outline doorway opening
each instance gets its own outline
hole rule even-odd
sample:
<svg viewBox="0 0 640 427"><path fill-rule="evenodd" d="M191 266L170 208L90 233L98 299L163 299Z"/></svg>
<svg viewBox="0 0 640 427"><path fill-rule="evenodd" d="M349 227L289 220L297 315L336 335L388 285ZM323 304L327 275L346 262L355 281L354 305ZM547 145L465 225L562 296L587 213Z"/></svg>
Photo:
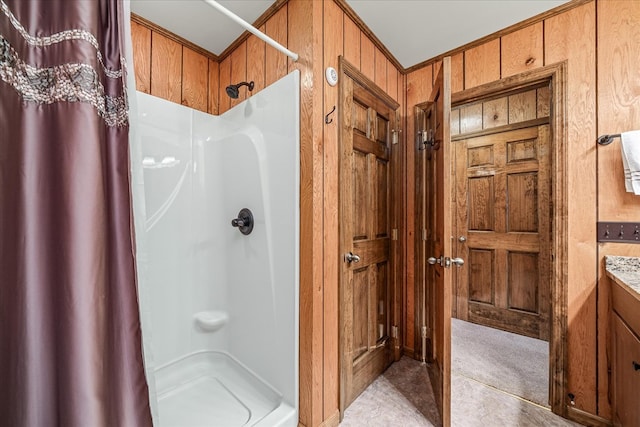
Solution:
<svg viewBox="0 0 640 427"><path fill-rule="evenodd" d="M453 269L452 310L452 371L460 370L471 378L552 409L555 414L566 416L566 266L566 146L564 133L565 67L563 62L452 95L451 124L451 206L441 207L428 205L438 184L429 180L429 155L416 159L416 172L423 170L426 178L416 186L417 222L424 220L422 243L416 244L416 259L421 263L416 268L416 331L418 354L429 356L432 344L429 339L429 280L426 274L429 243L428 219L434 209L448 209L452 219L452 260L463 260ZM416 106L418 134L425 133L431 113L426 104ZM495 352L496 367L483 365L486 360L471 359L483 352ZM499 359L520 346L522 355Z"/></svg>

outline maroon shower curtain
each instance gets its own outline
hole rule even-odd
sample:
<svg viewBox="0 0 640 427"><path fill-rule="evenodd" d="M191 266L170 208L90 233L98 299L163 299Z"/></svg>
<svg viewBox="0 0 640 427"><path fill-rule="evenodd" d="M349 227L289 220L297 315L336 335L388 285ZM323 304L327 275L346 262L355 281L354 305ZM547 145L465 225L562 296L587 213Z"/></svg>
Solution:
<svg viewBox="0 0 640 427"><path fill-rule="evenodd" d="M0 426L151 426L148 392L144 375L135 270L128 151L128 117L125 91L122 0L0 0Z"/></svg>

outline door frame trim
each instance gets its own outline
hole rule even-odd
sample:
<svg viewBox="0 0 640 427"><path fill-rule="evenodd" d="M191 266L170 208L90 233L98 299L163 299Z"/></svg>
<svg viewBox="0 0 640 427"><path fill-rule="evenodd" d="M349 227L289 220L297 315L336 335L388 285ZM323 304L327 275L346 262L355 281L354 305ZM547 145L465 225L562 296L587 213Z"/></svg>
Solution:
<svg viewBox="0 0 640 427"><path fill-rule="evenodd" d="M338 121L338 152L341 157L344 133L344 127L351 124L351 120L345 120L345 114L350 113L345 111L343 103L344 96L344 79L349 78L356 84L365 89L386 106L395 111L399 110L400 104L362 73L342 56L339 56L339 74L337 115ZM397 240L395 245L391 245L390 254L394 268L391 272L392 289L391 304L391 323L398 326L399 331L395 344L392 337L392 353L399 353L398 348L402 347L400 340L402 336L402 315L400 315L401 301L401 281L398 280L396 272L400 272L399 268L402 264L401 240ZM346 403L346 397L344 373L345 355L345 320L343 310L345 300L343 282L343 275L340 270L338 282L339 291L338 296L338 340L339 412L339 419L343 420ZM339 246L338 250L339 258L335 261L340 263L345 244L340 217L343 206L342 181L345 171L340 169L340 162L339 160L338 205ZM399 172L401 152L393 151L392 157L391 186L396 198L402 198L402 187L398 187ZM399 229L402 217L397 211L395 207L390 207L391 227ZM390 206L401 206L399 202ZM396 127L400 127L400 123L396 123ZM397 113L394 120L398 120ZM399 147L401 143L394 146Z"/></svg>
<svg viewBox="0 0 640 427"><path fill-rule="evenodd" d="M551 108L549 120L552 144L551 157L551 166L552 234L551 249L552 253L550 293L551 301L549 353L551 378L550 395L551 410L557 414L567 418L567 405L566 400L568 359L567 354L568 251L568 228L567 141L567 61L564 61L452 94L452 107L476 101L502 96L537 84L549 82L551 94Z"/></svg>

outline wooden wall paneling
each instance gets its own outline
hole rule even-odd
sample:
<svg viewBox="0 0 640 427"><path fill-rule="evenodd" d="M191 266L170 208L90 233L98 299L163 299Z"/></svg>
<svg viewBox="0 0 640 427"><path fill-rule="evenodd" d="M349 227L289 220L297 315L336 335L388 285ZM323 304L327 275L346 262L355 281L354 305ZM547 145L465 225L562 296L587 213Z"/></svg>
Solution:
<svg viewBox="0 0 640 427"><path fill-rule="evenodd" d="M361 57L361 31L351 19L345 16L344 19L344 58L359 70L361 69L360 59Z"/></svg>
<svg viewBox="0 0 640 427"><path fill-rule="evenodd" d="M247 80L247 43L245 41L236 48L230 55L231 61L231 84L237 84ZM243 86L239 88L239 95L237 99L230 99L230 104L231 108L243 101L249 96L249 90L247 86Z"/></svg>
<svg viewBox="0 0 640 427"><path fill-rule="evenodd" d="M337 343L339 338L328 332L324 337L323 324L324 285L323 280L323 182L323 128L324 124L323 91L313 89L322 87L324 79L322 41L323 2L300 0L290 0L276 15L287 9L288 16L285 29L289 36L288 48L300 55L299 61L289 63L291 70L297 69L301 72L300 152L300 259L305 261L300 264L300 358L299 362L300 376L299 398L300 406L299 421L302 426L317 426L326 421L325 425L337 425L339 412L325 417L323 404L324 390L323 366L324 362L323 347L325 340L333 339ZM269 61L265 71L270 72ZM273 25L269 20L267 29Z"/></svg>
<svg viewBox="0 0 640 427"><path fill-rule="evenodd" d="M507 97L503 97L484 102L482 110L482 128L486 129L505 125L509 123L508 118L510 110ZM535 108L535 101L533 105Z"/></svg>
<svg viewBox="0 0 640 427"><path fill-rule="evenodd" d="M571 148L567 150L568 158L567 178L570 195L568 202L569 229L568 234L568 309L567 313L568 331L568 355L567 392L576 395L576 408L596 415L595 377L596 367L596 267L597 263L595 238L596 210L596 164L595 147L596 129L595 87L596 77L595 50L596 46L595 31L595 3L589 3L545 21L545 64L568 60L567 94L568 98L567 119L567 140Z"/></svg>
<svg viewBox="0 0 640 427"><path fill-rule="evenodd" d="M415 295L416 289L414 281L415 280L414 263L415 258L414 254L416 233L421 233L420 229L416 231L414 218L415 212L415 154L416 150L413 137L415 128L414 106L426 101L432 87L432 66L430 65L406 75L406 126L405 130L406 146L406 192L407 196L406 205L406 263L407 267L406 274L406 289L404 306L406 319L404 326L404 338L405 348L410 354L414 351L416 343L415 338L416 327L415 318Z"/></svg>
<svg viewBox="0 0 640 427"><path fill-rule="evenodd" d="M459 53L451 57L451 92L454 93L464 90L464 51Z"/></svg>
<svg viewBox="0 0 640 427"><path fill-rule="evenodd" d="M509 34L503 36L501 40L501 76L502 78L518 74L531 69L544 66L543 49L543 22L539 22Z"/></svg>
<svg viewBox="0 0 640 427"><path fill-rule="evenodd" d="M598 134L612 133L616 134L627 131L640 129L640 70L638 66L640 55L640 2L622 0L598 1ZM598 147L598 183L601 196L599 203L599 221L640 221L640 197L626 192L624 186L620 144L617 139L612 145Z"/></svg>
<svg viewBox="0 0 640 427"><path fill-rule="evenodd" d="M378 48L375 48L375 75L374 82L383 90L387 93L387 64L388 60Z"/></svg>
<svg viewBox="0 0 640 427"><path fill-rule="evenodd" d="M208 69L208 58L186 47L183 47L182 68L182 85L181 104L202 111L207 112L208 80L209 80Z"/></svg>
<svg viewBox="0 0 640 427"><path fill-rule="evenodd" d="M360 59L360 71L367 77L373 81L375 81L375 47L373 42L369 39L365 33L361 32L360 43L361 54Z"/></svg>
<svg viewBox="0 0 640 427"><path fill-rule="evenodd" d="M597 62L597 76L598 134L619 133L640 128L640 70L637 65L640 54L640 3L625 1L598 1L597 6L597 43L598 49ZM598 221L640 221L640 197L625 192L620 145L620 140L606 146L597 146L598 156ZM640 256L640 245L602 244L599 249L598 340L598 415L609 418L611 414L608 399L608 377L607 372L610 365L609 355L606 351L606 344L609 340L608 333L609 329L608 316L609 289L604 271L604 255Z"/></svg>
<svg viewBox="0 0 640 427"><path fill-rule="evenodd" d="M181 103L182 71L182 46L176 42L154 32L152 36L151 69L151 95L159 97L177 103Z"/></svg>
<svg viewBox="0 0 640 427"><path fill-rule="evenodd" d="M508 96L508 122L511 124L535 119L537 115L537 96L536 89L524 92L520 92L516 94Z"/></svg>
<svg viewBox="0 0 640 427"><path fill-rule="evenodd" d="M434 62L432 66L432 84L435 84L436 79L437 81L438 74L442 66L442 60L437 60L439 61Z"/></svg>
<svg viewBox="0 0 640 427"><path fill-rule="evenodd" d="M288 68L287 56L270 46L266 46L265 61L265 69L266 73L265 80L265 86L268 86L287 74ZM265 33L283 46L287 46L287 42L289 37L288 30L288 4L286 4L265 23Z"/></svg>
<svg viewBox="0 0 640 427"><path fill-rule="evenodd" d="M464 52L464 87L467 89L500 79L500 38L487 42L479 46L470 49Z"/></svg>
<svg viewBox="0 0 640 427"><path fill-rule="evenodd" d="M399 102L398 85L398 75L399 73L396 67L387 59L386 61L387 77L387 92L394 100Z"/></svg>
<svg viewBox="0 0 640 427"><path fill-rule="evenodd" d="M254 87L253 94L260 92L265 86L265 61L266 43L254 35L252 35L247 40L247 79L254 82ZM264 24L259 30L263 32L266 30Z"/></svg>
<svg viewBox="0 0 640 427"><path fill-rule="evenodd" d="M133 21L131 23L131 31L136 82L136 90L149 94L151 91L151 30Z"/></svg>
<svg viewBox="0 0 640 427"><path fill-rule="evenodd" d="M219 65L219 114L222 114L231 108L231 101L225 90L226 87L231 84L231 56L227 56Z"/></svg>
<svg viewBox="0 0 640 427"><path fill-rule="evenodd" d="M213 60L209 59L208 74L208 107L207 111L209 114L218 115L219 113L219 90L220 86L219 82L220 76L220 67L218 62Z"/></svg>
<svg viewBox="0 0 640 427"><path fill-rule="evenodd" d="M483 104L479 102L479 103L464 106L460 108L460 133L468 133L478 131L482 129L483 125Z"/></svg>
<svg viewBox="0 0 640 427"><path fill-rule="evenodd" d="M324 125L324 280L325 284L324 301L324 419L339 411L339 342L338 338L339 292L338 286L339 280L339 227L338 204L339 185L338 160L339 153L338 148L339 113L337 109L332 115L333 122ZM324 8L324 29L323 33L324 69L330 66L339 71L339 56L343 55L344 41L344 12L332 1L323 2ZM331 87L323 78L324 98L324 115L339 105L338 91L340 86Z"/></svg>

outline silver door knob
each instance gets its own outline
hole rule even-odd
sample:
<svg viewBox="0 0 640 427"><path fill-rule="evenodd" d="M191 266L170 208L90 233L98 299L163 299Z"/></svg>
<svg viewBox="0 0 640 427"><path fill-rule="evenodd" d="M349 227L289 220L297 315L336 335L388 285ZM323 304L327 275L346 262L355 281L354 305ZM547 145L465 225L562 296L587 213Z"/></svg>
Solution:
<svg viewBox="0 0 640 427"><path fill-rule="evenodd" d="M451 261L451 263L457 265L458 267L462 267L460 266L464 265L464 260L461 258L452 258Z"/></svg>
<svg viewBox="0 0 640 427"><path fill-rule="evenodd" d="M459 236L458 241L459 239L459 242L463 243L467 240L465 236Z"/></svg>
<svg viewBox="0 0 640 427"><path fill-rule="evenodd" d="M347 252L344 257L345 261L349 263L353 262L356 263L360 262L360 257L356 254L351 253L353 252Z"/></svg>
<svg viewBox="0 0 640 427"><path fill-rule="evenodd" d="M434 264L439 263L439 259L438 259L434 257L429 257L427 260L428 263L432 265L436 265Z"/></svg>

